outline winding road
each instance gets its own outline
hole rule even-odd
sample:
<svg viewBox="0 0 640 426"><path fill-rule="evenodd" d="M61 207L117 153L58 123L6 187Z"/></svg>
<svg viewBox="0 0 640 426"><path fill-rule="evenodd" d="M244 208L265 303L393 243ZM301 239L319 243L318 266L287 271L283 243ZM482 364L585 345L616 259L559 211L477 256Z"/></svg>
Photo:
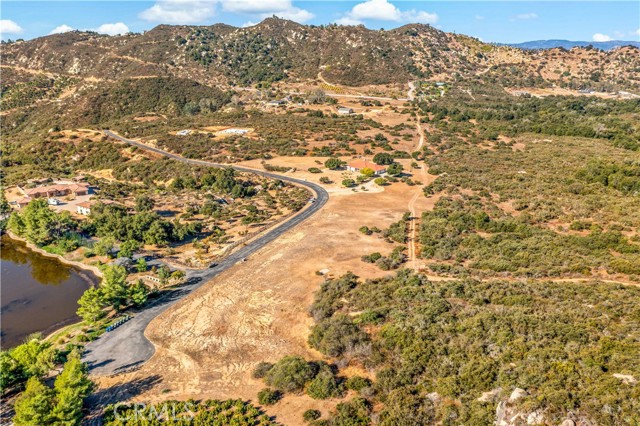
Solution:
<svg viewBox="0 0 640 426"><path fill-rule="evenodd" d="M277 179L306 187L315 193L316 202L310 204L304 209L260 236L250 241L246 245L227 256L215 267L203 270L190 270L188 274L189 283L164 296L136 315L129 321L115 330L104 334L98 339L86 345L83 359L88 365L91 374L95 376L113 375L133 369L141 365L151 357L155 351L153 344L145 337L144 332L150 322L169 307L216 276L257 251L317 212L325 205L329 197L327 191L317 184L303 180L264 171L185 158L178 155L125 138L105 129L107 136L140 148L189 164L220 168L230 167L239 172L251 173L270 178Z"/></svg>

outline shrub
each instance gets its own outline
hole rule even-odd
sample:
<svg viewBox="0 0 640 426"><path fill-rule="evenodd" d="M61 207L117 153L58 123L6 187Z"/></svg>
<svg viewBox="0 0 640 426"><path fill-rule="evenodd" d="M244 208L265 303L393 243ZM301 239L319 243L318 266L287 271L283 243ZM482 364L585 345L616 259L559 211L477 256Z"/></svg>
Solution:
<svg viewBox="0 0 640 426"><path fill-rule="evenodd" d="M319 419L321 417L321 413L319 410L313 409L307 409L303 414L303 419L308 422Z"/></svg>
<svg viewBox="0 0 640 426"><path fill-rule="evenodd" d="M322 173L321 169L320 169L316 167L307 168L309 169L307 170L311 173L317 174L318 173Z"/></svg>
<svg viewBox="0 0 640 426"><path fill-rule="evenodd" d="M371 387L372 383L369 379L359 376L355 376L348 379L345 384L346 388L350 390L358 391L358 392L364 388Z"/></svg>
<svg viewBox="0 0 640 426"><path fill-rule="evenodd" d="M361 257L361 260L367 263L374 263L383 257L382 256L379 252L375 252L369 255L365 255Z"/></svg>
<svg viewBox="0 0 640 426"><path fill-rule="evenodd" d="M256 365L256 366L253 371L253 374L252 374L254 378L259 379L264 378L268 372L272 369L273 365L272 363L265 362L261 362Z"/></svg>
<svg viewBox="0 0 640 426"><path fill-rule="evenodd" d="M338 383L333 373L328 369L327 369L317 374L317 375L309 384L306 389L306 393L313 399L326 399L334 397L338 397L342 395L343 391L341 387Z"/></svg>
<svg viewBox="0 0 640 426"><path fill-rule="evenodd" d="M274 390L270 388L265 388L258 392L258 400L260 404L265 405L272 405L276 403L280 400L282 395L278 390Z"/></svg>
<svg viewBox="0 0 640 426"><path fill-rule="evenodd" d="M306 383L312 379L317 374L317 369L308 363L300 356L285 356L274 365L265 375L265 382L270 386L272 386L284 392L299 392L303 390Z"/></svg>
<svg viewBox="0 0 640 426"><path fill-rule="evenodd" d="M335 170L341 167L343 162L339 159L333 157L326 160L325 165L328 169Z"/></svg>
<svg viewBox="0 0 640 426"><path fill-rule="evenodd" d="M394 159L392 155L388 153L377 153L373 158L373 162L379 165L389 165L393 163Z"/></svg>
<svg viewBox="0 0 640 426"><path fill-rule="evenodd" d="M345 179L342 181L342 185L346 187L353 187L357 184L356 183L353 179Z"/></svg>
<svg viewBox="0 0 640 426"><path fill-rule="evenodd" d="M367 226L363 226L359 228L359 232L360 232L365 235L371 235L372 233L372 232Z"/></svg>
<svg viewBox="0 0 640 426"><path fill-rule="evenodd" d="M368 351L369 347L369 336L353 323L350 318L344 315L338 315L323 320L314 327L309 338L309 344L323 353L332 357L338 357L350 355L358 355Z"/></svg>

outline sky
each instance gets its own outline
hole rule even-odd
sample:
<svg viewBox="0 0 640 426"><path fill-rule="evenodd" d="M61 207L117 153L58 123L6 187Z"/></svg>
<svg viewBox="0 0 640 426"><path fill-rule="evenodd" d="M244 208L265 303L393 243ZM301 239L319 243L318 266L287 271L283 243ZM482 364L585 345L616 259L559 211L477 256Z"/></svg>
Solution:
<svg viewBox="0 0 640 426"><path fill-rule="evenodd" d="M366 0L357 1L235 0L87 1L55 1L3 0L0 4L0 36L4 39L28 39L73 30L91 30L110 35L146 31L159 24L209 25L220 22L236 26L251 26L272 15L307 24L363 25L372 29L388 29L415 22L429 24L444 31L461 33L476 37L485 42L515 43L543 39L561 39L587 41L632 40L640 41L640 0L602 2L598 1L431 1Z"/></svg>

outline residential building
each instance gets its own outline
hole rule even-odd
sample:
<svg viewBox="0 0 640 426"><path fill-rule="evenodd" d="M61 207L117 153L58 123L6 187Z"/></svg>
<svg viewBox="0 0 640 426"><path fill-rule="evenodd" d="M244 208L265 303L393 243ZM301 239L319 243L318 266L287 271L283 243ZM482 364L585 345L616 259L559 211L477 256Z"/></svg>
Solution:
<svg viewBox="0 0 640 426"><path fill-rule="evenodd" d="M382 165L375 164L374 162L364 159L357 159L347 164L347 170L354 172L359 172L363 169L367 168L373 170L376 175L381 175L386 173L386 166Z"/></svg>

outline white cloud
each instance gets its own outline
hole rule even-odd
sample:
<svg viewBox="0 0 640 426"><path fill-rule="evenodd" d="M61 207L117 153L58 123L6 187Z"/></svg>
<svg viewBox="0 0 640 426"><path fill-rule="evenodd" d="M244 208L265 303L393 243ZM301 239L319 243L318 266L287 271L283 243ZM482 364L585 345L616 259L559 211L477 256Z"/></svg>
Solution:
<svg viewBox="0 0 640 426"><path fill-rule="evenodd" d="M272 15L302 23L311 19L315 16L309 11L294 6L290 0L166 0L157 1L152 7L140 12L139 17L147 21L171 24L189 24L202 23L216 16L216 6L221 4L223 11L249 15L256 19L264 19Z"/></svg>
<svg viewBox="0 0 640 426"><path fill-rule="evenodd" d="M350 26L363 25L364 23L363 21L348 16L344 16L336 20L335 23L339 25Z"/></svg>
<svg viewBox="0 0 640 426"><path fill-rule="evenodd" d="M156 3L151 7L139 13L139 17L147 21L170 24L191 24L203 22L215 16L216 10L215 3L210 1L186 0L163 0Z"/></svg>
<svg viewBox="0 0 640 426"><path fill-rule="evenodd" d="M613 39L609 36L605 34L600 33L596 33L592 36L592 40L596 42L603 42L612 41Z"/></svg>
<svg viewBox="0 0 640 426"><path fill-rule="evenodd" d="M363 21L368 19L399 22L404 21L433 24L439 19L437 14L424 11L413 10L403 11L387 0L368 0L357 4L348 12L343 16L335 21L339 25L358 25L363 23Z"/></svg>
<svg viewBox="0 0 640 426"><path fill-rule="evenodd" d="M64 24L54 28L49 34L51 35L56 34L60 34L72 31L75 29L65 24Z"/></svg>
<svg viewBox="0 0 640 426"><path fill-rule="evenodd" d="M248 21L243 24L242 25L243 28L251 27L257 25L257 23L256 22Z"/></svg>
<svg viewBox="0 0 640 426"><path fill-rule="evenodd" d="M529 13L525 13L516 15L513 19L518 20L528 20L537 19L538 17L539 16L535 13L531 13L533 12Z"/></svg>
<svg viewBox="0 0 640 426"><path fill-rule="evenodd" d="M282 11L290 9L293 7L290 0L220 0L224 11L239 13L271 13L275 11Z"/></svg>
<svg viewBox="0 0 640 426"><path fill-rule="evenodd" d="M23 29L15 22L11 20L6 19L2 19L1 21L0 19L0 34L4 35L5 34L19 34L23 32Z"/></svg>
<svg viewBox="0 0 640 426"><path fill-rule="evenodd" d="M434 13L429 13L424 11L420 11L410 10L412 11L402 12L402 16L403 20L410 21L411 23L434 24L438 21L438 15Z"/></svg>
<svg viewBox="0 0 640 426"><path fill-rule="evenodd" d="M386 0L369 0L355 5L349 13L348 16L354 19L362 20L363 19L388 20L393 21L399 21L401 18L401 12L396 6Z"/></svg>
<svg viewBox="0 0 640 426"><path fill-rule="evenodd" d="M102 34L113 35L127 34L130 31L127 25L121 22L116 23L107 23L102 25L98 27L95 31Z"/></svg>
<svg viewBox="0 0 640 426"><path fill-rule="evenodd" d="M484 20L485 18L485 17L480 15L476 15L475 18L477 20Z"/></svg>
<svg viewBox="0 0 640 426"><path fill-rule="evenodd" d="M635 31L631 33L633 34L631 35L635 35L640 36L640 28Z"/></svg>

